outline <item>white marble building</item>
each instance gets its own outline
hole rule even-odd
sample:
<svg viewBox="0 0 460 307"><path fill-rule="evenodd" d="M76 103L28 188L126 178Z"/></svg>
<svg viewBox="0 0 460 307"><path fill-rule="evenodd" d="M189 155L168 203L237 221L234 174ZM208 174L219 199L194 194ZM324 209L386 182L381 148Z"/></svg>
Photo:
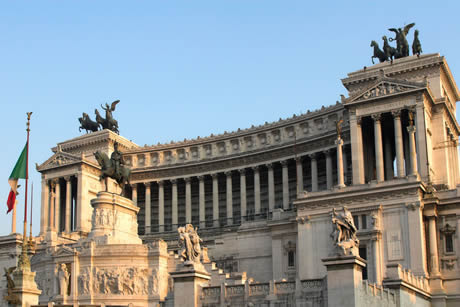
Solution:
<svg viewBox="0 0 460 307"><path fill-rule="evenodd" d="M169 251L177 250L177 227L189 223L199 227L198 231L208 249L210 259L227 273L246 272L247 276L263 283L259 286L239 285L239 291L260 291L268 296L286 291L299 299L299 287L324 288L324 278L329 275L329 268L321 261L328 257L332 249L330 214L332 208L348 207L358 228L359 254L368 263L362 274L366 284L359 293L369 293L367 283L373 283L374 297L377 289L411 289L405 292L392 292L393 302L379 303L367 302L376 306L406 306L406 300L421 306L456 306L460 304L459 236L457 230L460 226L460 182L457 145L460 129L455 116L456 106L460 93L444 57L436 53L419 56L412 56L379 64L350 73L341 81L349 93L338 102L317 110L275 122L223 134L168 144L141 147L108 130L91 133L57 144L51 157L36 168L42 175L41 223L36 252L38 256L48 249L70 248L90 233L93 213L91 202L100 190L99 167L92 154L97 150L111 154L114 142L118 142L126 165L132 169L131 184L126 194L139 209L137 231L144 244L156 244L160 238L167 242ZM203 305L216 306L233 300L211 279L210 287L203 290ZM326 306L327 299L323 297L311 305ZM165 301L167 290L162 288L163 293L157 300ZM336 123L343 119L338 139ZM38 270L39 261L32 261L32 268ZM39 303L45 303L49 297L42 295ZM79 295L76 285L73 294L75 298ZM263 298L255 304L265 304Z"/></svg>

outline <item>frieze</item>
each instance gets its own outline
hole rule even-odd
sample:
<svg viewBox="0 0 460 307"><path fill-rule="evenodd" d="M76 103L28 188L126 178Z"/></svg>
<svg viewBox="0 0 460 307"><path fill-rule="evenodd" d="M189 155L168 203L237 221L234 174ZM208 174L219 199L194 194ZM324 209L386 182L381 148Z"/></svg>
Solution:
<svg viewBox="0 0 460 307"><path fill-rule="evenodd" d="M196 174L199 173L210 173L220 169L237 168L242 168L248 165L259 164L264 164L268 161L275 160L283 160L293 155L293 150L292 145L288 147L280 148L276 150L260 152L255 152L252 156L247 153L236 155L231 160L219 161L210 161L205 164L203 163L192 165L183 164L174 168L166 169L148 170L138 171L134 170L131 178L132 182L150 180L157 180L160 178L166 178L177 177ZM299 155L308 152L315 151L319 151L324 148L328 147L330 148L334 147L335 135L331 135L312 142L297 144L296 149ZM349 135L344 133L344 141L349 143Z"/></svg>

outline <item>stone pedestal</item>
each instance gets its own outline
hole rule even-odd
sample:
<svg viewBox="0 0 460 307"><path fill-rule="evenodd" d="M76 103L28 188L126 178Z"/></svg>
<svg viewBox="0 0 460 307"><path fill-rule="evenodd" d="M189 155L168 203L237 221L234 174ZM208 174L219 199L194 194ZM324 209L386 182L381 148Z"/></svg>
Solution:
<svg viewBox="0 0 460 307"><path fill-rule="evenodd" d="M174 305L184 307L196 307L201 306L200 299L202 288L203 286L207 286L209 283L211 275L207 272L201 264L197 265L185 265L175 272L170 273L173 279L174 283Z"/></svg>
<svg viewBox="0 0 460 307"><path fill-rule="evenodd" d="M132 201L115 193L107 192L99 192L96 198L91 200L91 204L94 208L92 218L92 222L93 228L87 239L94 241L99 244L142 244L142 240L138 237L138 230L137 215L139 208L134 205Z"/></svg>
<svg viewBox="0 0 460 307"><path fill-rule="evenodd" d="M322 259L323 263L327 269L328 306L341 306L345 307L358 306L357 288L359 287L362 281L362 270L366 265L366 261L358 256L351 255L351 256L334 257Z"/></svg>
<svg viewBox="0 0 460 307"><path fill-rule="evenodd" d="M36 273L29 270L18 270L13 273L13 278L15 285L12 292L18 296L21 302L21 304L15 306L27 307L33 305L37 305L38 303L39 297L42 291L38 289L37 285L35 282L35 277Z"/></svg>

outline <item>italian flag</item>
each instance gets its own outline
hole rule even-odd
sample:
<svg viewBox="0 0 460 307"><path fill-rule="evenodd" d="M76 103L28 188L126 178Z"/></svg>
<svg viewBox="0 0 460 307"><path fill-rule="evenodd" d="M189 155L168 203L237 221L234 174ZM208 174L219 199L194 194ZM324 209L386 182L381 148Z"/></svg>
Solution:
<svg viewBox="0 0 460 307"><path fill-rule="evenodd" d="M27 143L26 143L12 172L8 180L9 186L10 184L11 189L8 196L7 204L8 208L7 213L13 210L16 200L16 195L18 194L17 190L18 186L18 178L26 179L26 174L27 152Z"/></svg>

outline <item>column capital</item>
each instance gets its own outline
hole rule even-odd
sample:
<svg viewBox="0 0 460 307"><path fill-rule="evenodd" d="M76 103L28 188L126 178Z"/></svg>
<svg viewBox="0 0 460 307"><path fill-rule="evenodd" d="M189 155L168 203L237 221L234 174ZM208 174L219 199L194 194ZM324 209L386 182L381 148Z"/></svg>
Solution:
<svg viewBox="0 0 460 307"><path fill-rule="evenodd" d="M164 186L164 180L158 180L157 183L159 186Z"/></svg>
<svg viewBox="0 0 460 307"><path fill-rule="evenodd" d="M288 163L288 160L284 160L280 161L280 162L283 167L287 167Z"/></svg>
<svg viewBox="0 0 460 307"><path fill-rule="evenodd" d="M240 175L244 176L246 173L246 169L244 168L242 169L237 170L239 171Z"/></svg>
<svg viewBox="0 0 460 307"><path fill-rule="evenodd" d="M229 171L225 171L224 173L227 177L231 177L232 175L232 171L231 170Z"/></svg>
<svg viewBox="0 0 460 307"><path fill-rule="evenodd" d="M358 126L361 126L362 122L362 118L364 117L360 116L356 116L356 122Z"/></svg>
<svg viewBox="0 0 460 307"><path fill-rule="evenodd" d="M300 156L296 157L295 158L296 163L301 163L302 161L302 157Z"/></svg>
<svg viewBox="0 0 460 307"><path fill-rule="evenodd" d="M267 163L266 166L269 170L272 170L273 168L273 163Z"/></svg>
<svg viewBox="0 0 460 307"><path fill-rule="evenodd" d="M51 182L56 185L57 184L59 183L59 179L61 178L55 178L51 179Z"/></svg>
<svg viewBox="0 0 460 307"><path fill-rule="evenodd" d="M185 177L184 180L186 183L190 183L191 181L191 177Z"/></svg>
<svg viewBox="0 0 460 307"><path fill-rule="evenodd" d="M205 175L199 175L201 176L197 176L198 180L200 181L204 181L204 179Z"/></svg>
<svg viewBox="0 0 460 307"><path fill-rule="evenodd" d="M71 177L72 179L72 176L64 176L64 180L67 182L71 181L70 180Z"/></svg>
<svg viewBox="0 0 460 307"><path fill-rule="evenodd" d="M376 122L380 122L381 120L382 114L380 113L376 113L378 114L372 114L371 116L375 123Z"/></svg>
<svg viewBox="0 0 460 307"><path fill-rule="evenodd" d="M177 185L177 183L178 179L176 178L172 179L170 181L173 185Z"/></svg>
<svg viewBox="0 0 460 307"><path fill-rule="evenodd" d="M142 182L142 183L146 188L149 187L150 189L151 183L152 182Z"/></svg>
<svg viewBox="0 0 460 307"><path fill-rule="evenodd" d="M416 132L416 127L414 126L408 126L406 127L409 134L410 132L411 134Z"/></svg>
<svg viewBox="0 0 460 307"><path fill-rule="evenodd" d="M393 117L396 118L400 118L401 115L401 111L403 110L399 109L397 110L392 110L391 112Z"/></svg>
<svg viewBox="0 0 460 307"><path fill-rule="evenodd" d="M251 167L254 172L258 172L259 170L259 166L258 165L256 166Z"/></svg>
<svg viewBox="0 0 460 307"><path fill-rule="evenodd" d="M317 153L310 153L312 154L308 154L308 157L312 160L316 160L318 155Z"/></svg>
<svg viewBox="0 0 460 307"><path fill-rule="evenodd" d="M130 184L132 189L137 189L137 183L132 183Z"/></svg>
<svg viewBox="0 0 460 307"><path fill-rule="evenodd" d="M211 174L212 179L217 179L218 177L218 173L215 173Z"/></svg>

